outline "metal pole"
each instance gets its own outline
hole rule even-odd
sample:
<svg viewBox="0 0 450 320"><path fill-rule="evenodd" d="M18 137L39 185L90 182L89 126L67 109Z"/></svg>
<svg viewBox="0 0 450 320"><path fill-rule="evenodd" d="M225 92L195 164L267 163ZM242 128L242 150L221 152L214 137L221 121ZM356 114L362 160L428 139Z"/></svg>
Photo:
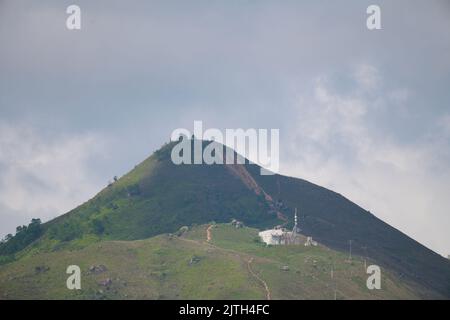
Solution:
<svg viewBox="0 0 450 320"><path fill-rule="evenodd" d="M352 241L354 240L349 240L350 248L349 255L349 259L351 262L352 258Z"/></svg>

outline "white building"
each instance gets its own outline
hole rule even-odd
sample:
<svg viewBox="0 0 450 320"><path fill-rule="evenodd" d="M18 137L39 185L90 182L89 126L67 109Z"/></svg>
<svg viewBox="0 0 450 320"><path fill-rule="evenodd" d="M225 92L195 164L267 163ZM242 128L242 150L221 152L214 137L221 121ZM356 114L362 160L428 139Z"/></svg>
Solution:
<svg viewBox="0 0 450 320"><path fill-rule="evenodd" d="M278 226L273 229L263 231L259 232L259 236L262 240L262 241L268 245L275 245L296 244L300 244L300 238L298 235L300 229L298 225L297 214L297 209L295 209L294 222L294 227L292 232L288 231L280 226ZM310 240L312 241L312 237Z"/></svg>
<svg viewBox="0 0 450 320"><path fill-rule="evenodd" d="M260 232L259 231L259 236L263 242L267 244L268 245L276 245L285 244L286 238L286 232L282 229L269 229L271 230L267 230Z"/></svg>

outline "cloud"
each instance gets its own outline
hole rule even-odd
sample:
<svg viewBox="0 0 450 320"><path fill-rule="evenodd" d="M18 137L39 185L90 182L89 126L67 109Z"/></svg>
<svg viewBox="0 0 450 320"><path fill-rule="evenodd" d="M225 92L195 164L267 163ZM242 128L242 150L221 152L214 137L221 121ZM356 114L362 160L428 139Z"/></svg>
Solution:
<svg viewBox="0 0 450 320"><path fill-rule="evenodd" d="M450 114L446 114L438 120L437 127L439 128L446 138L450 138Z"/></svg>
<svg viewBox="0 0 450 320"><path fill-rule="evenodd" d="M77 206L100 190L102 185L95 172L90 165L94 157L102 157L108 142L101 135L89 133L80 135L60 136L47 136L38 130L24 124L6 124L0 121L0 214L2 222L0 229L0 234L5 234L13 231L10 226L28 223L32 217L47 220L63 213Z"/></svg>
<svg viewBox="0 0 450 320"><path fill-rule="evenodd" d="M358 66L354 74L355 79L360 87L365 90L374 90L377 86L379 82L379 77L378 70L373 66L367 64L363 64Z"/></svg>
<svg viewBox="0 0 450 320"><path fill-rule="evenodd" d="M375 214L381 219L394 226L431 248L446 256L450 247L447 227L450 223L448 211L450 200L445 194L445 190L450 190L450 155L444 145L448 145L448 141L435 138L443 135L448 128L448 118L438 119L434 131L425 133L415 138L414 144L400 143L394 137L390 137L372 125L371 120L379 118L379 113L407 102L407 95L402 93L394 104L390 98L405 90L378 91L371 78L364 72L363 81L360 74L353 75L357 84L349 94L333 93L336 84L328 81L329 77L321 77L313 83L311 91L300 93L296 103L298 122L296 128L292 128L294 138L290 141L289 156L282 169L287 174L301 177L337 191ZM377 76L377 83L383 80L375 67L369 66L364 68ZM403 113L390 112L394 116L404 117Z"/></svg>

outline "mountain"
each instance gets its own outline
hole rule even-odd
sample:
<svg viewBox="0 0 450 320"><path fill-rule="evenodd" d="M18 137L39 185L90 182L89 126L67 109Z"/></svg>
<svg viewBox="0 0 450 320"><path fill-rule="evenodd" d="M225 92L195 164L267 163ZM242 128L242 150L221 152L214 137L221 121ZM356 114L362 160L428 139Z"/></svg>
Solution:
<svg viewBox="0 0 450 320"><path fill-rule="evenodd" d="M211 222L226 223L236 218L249 227L261 229L281 225L292 227L294 209L298 208L301 233L317 240L325 251L332 252L331 256L349 256L350 243L355 259L367 259L381 266L399 286L406 288L403 295L387 294L391 298L450 298L450 264L448 260L433 252L337 193L300 179L278 175L260 176L260 166L248 163L241 165L174 165L169 157L174 143L165 145L127 174L108 186L92 199L71 211L43 225L38 230L33 226L33 236L24 237L23 246L12 246L19 240L11 239L0 247L10 246L3 252L5 264L0 267L0 294L3 287L12 288L1 274L13 277L10 272L26 260L33 259L45 261L69 261L70 255L80 255L80 265L88 251L98 246L111 248L108 254L113 255L114 250L128 250L144 245L137 240L148 239L148 245L168 240L161 234L172 234L184 226L193 227ZM288 256L297 251L300 257L303 251L299 248L277 249L287 255L276 261L290 260ZM112 261L108 268L115 267L120 262ZM238 248L245 247L245 243L232 245ZM169 259L176 259L179 253L174 253ZM40 273L31 277L33 283L34 277L43 277ZM261 255L256 255L253 259L264 259ZM364 294L355 294L356 297L365 298ZM224 260L227 255L216 258Z"/></svg>

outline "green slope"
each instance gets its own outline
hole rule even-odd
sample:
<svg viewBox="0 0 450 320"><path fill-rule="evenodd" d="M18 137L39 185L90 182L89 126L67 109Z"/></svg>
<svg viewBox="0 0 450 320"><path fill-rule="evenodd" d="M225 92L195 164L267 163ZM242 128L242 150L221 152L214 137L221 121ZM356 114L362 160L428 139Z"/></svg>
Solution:
<svg viewBox="0 0 450 320"><path fill-rule="evenodd" d="M237 229L228 224L218 224L212 231L212 242L206 243L206 226L197 226L180 237L166 234L145 240L129 241L102 241L77 250L65 250L28 254L20 260L4 266L0 269L0 299L267 299L267 291L262 281L266 283L271 299L335 299L379 299L413 299L419 297L413 289L383 269L381 290L368 290L365 284L367 277L364 271L364 263L360 257L354 257L350 264L345 255L322 246L316 247L292 246L277 246L267 247L256 241L258 230L250 228ZM82 271L82 290L74 291L66 289L66 267L73 264L79 265ZM105 265L106 271L96 273L89 271L91 266ZM100 284L107 279L112 279L108 285ZM288 266L289 270L283 271L282 266ZM331 279L331 267L335 271Z"/></svg>

